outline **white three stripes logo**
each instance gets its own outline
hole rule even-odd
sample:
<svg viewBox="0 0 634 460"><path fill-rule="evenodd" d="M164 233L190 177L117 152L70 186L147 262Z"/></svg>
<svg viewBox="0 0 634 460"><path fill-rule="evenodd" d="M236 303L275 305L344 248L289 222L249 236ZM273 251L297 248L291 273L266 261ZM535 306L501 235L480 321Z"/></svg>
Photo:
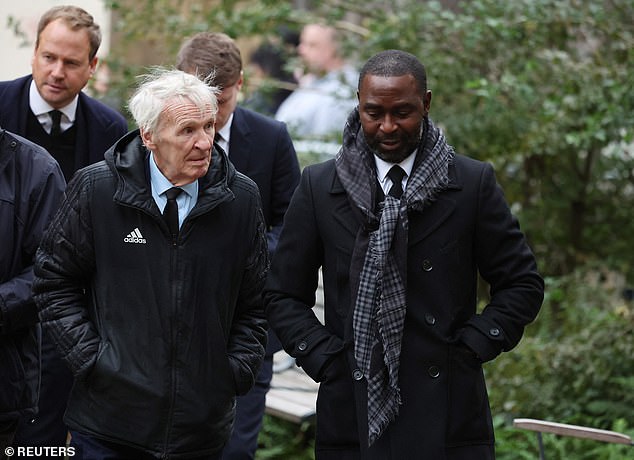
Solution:
<svg viewBox="0 0 634 460"><path fill-rule="evenodd" d="M131 243L142 244L146 244L146 240L143 237L138 227L137 227L129 234L124 238L124 242Z"/></svg>

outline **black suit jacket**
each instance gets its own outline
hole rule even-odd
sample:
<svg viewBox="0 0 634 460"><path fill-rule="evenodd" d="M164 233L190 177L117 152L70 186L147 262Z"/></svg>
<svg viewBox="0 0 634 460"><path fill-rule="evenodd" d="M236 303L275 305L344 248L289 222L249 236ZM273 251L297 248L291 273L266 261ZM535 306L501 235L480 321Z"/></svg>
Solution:
<svg viewBox="0 0 634 460"><path fill-rule="evenodd" d="M262 206L267 227L267 234L269 250L274 252L285 213L293 193L299 182L300 174L299 166L295 150L285 124L247 109L236 107L230 133L229 158L238 171L248 176L258 185L262 201Z"/></svg>
<svg viewBox="0 0 634 460"><path fill-rule="evenodd" d="M75 152L75 170L104 159L105 152L122 136L127 132L128 128L126 120L121 114L95 99L80 91L75 124L77 128L77 134ZM0 82L0 125L6 129L22 136L26 136L28 114L30 109L29 102L29 88L33 77L29 75L10 81Z"/></svg>

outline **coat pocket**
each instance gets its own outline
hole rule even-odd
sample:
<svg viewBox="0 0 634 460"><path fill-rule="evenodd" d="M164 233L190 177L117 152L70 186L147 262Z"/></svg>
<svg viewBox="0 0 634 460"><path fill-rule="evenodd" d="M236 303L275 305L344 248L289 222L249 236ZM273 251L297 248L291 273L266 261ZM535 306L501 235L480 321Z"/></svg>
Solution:
<svg viewBox="0 0 634 460"><path fill-rule="evenodd" d="M447 445L452 446L458 446L474 444L492 444L494 439L492 421L487 392L482 365L475 355L465 348L458 345L450 347L449 403L447 435Z"/></svg>
<svg viewBox="0 0 634 460"><path fill-rule="evenodd" d="M325 371L325 379L320 385L317 402L317 410L318 416L317 420L316 443L318 449L339 449L358 444L358 433L353 383L347 362L346 353L342 352L336 356Z"/></svg>

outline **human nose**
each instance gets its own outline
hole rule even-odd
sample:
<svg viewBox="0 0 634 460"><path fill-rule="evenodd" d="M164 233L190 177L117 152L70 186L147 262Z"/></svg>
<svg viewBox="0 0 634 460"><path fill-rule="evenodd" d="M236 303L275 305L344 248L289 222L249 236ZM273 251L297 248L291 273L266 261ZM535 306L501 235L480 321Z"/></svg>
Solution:
<svg viewBox="0 0 634 460"><path fill-rule="evenodd" d="M63 78L64 74L64 66L62 61L61 60L57 60L52 64L51 75L55 78Z"/></svg>
<svg viewBox="0 0 634 460"><path fill-rule="evenodd" d="M196 147L201 150L210 150L213 143L213 139L206 131L202 130L197 137L195 144Z"/></svg>
<svg viewBox="0 0 634 460"><path fill-rule="evenodd" d="M297 52L300 57L305 57L307 49L305 44L300 43L296 48Z"/></svg>
<svg viewBox="0 0 634 460"><path fill-rule="evenodd" d="M391 116L389 115L385 115L382 121L381 120L380 128L382 132L389 133L394 132L398 127L396 123L393 121Z"/></svg>

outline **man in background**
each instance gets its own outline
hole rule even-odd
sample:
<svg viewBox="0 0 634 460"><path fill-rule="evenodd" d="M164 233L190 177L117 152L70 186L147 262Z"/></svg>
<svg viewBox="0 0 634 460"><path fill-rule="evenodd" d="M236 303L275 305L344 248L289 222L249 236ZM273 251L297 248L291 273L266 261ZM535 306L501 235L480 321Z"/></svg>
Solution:
<svg viewBox="0 0 634 460"><path fill-rule="evenodd" d="M241 53L233 39L223 33L203 32L192 37L183 44L177 56L177 68L209 81L221 89L218 99L219 109L216 121L216 142L225 151L237 170L254 180L259 188L267 231L268 248L270 253L274 253L286 210L299 180L300 172L297 157L289 134L284 124L237 105L238 97L243 84L243 75ZM273 353L282 348L274 335L269 335L266 357L253 389L246 395L238 398L236 419L232 436L224 452L224 459L250 459L254 457L265 408L265 398L272 376Z"/></svg>
<svg viewBox="0 0 634 460"><path fill-rule="evenodd" d="M294 137L307 138L325 138L334 137L339 141L348 113L358 104L355 95L358 72L346 62L340 48L340 41L337 30L331 26L316 23L306 25L302 30L298 47L298 53L305 67L306 73L300 78L298 88L283 101L275 115L276 119L286 122Z"/></svg>
<svg viewBox="0 0 634 460"><path fill-rule="evenodd" d="M21 417L31 417L37 412L37 399L39 380L39 356L38 331L35 326L36 307L31 294L34 257L43 233L61 201L66 184L58 164L43 148L21 137L6 131L0 127L0 238L2 242L0 246L0 367L2 374L0 381L0 458L5 460L5 449L12 444L13 437Z"/></svg>
<svg viewBox="0 0 634 460"><path fill-rule="evenodd" d="M287 61L284 48L271 42L263 42L250 55L247 67L249 85L254 87L248 98L243 102L243 106L269 116L273 116L281 104L292 92L296 85L293 74L286 69Z"/></svg>
<svg viewBox="0 0 634 460"><path fill-rule="evenodd" d="M74 6L58 6L47 11L40 19L32 62L32 74L10 81L0 82L0 124L9 130L23 136L47 149L60 165L68 182L77 169L103 159L103 153L120 137L127 132L127 122L121 114L85 94L82 90L96 70L98 59L96 55L101 42L101 31L91 15L84 10Z"/></svg>
<svg viewBox="0 0 634 460"><path fill-rule="evenodd" d="M275 38L264 40L250 53L246 69L248 87L246 89L247 95L241 105L263 114L273 117L281 104L292 92L297 87L297 81L294 71L297 55L297 49L300 33L293 28L282 26L275 30Z"/></svg>
<svg viewBox="0 0 634 460"><path fill-rule="evenodd" d="M50 9L42 15L38 24L37 35L32 62L32 74L10 81L0 82L0 125L44 147L58 161L67 183L76 170L103 159L104 152L127 131L127 122L121 114L83 93L83 89L96 70L98 59L96 55L101 42L101 30L88 12L76 6L58 6ZM65 446L68 431L62 420L72 379L59 357L52 343L45 334L42 338L42 380L38 416L22 420L15 437L16 445Z"/></svg>

